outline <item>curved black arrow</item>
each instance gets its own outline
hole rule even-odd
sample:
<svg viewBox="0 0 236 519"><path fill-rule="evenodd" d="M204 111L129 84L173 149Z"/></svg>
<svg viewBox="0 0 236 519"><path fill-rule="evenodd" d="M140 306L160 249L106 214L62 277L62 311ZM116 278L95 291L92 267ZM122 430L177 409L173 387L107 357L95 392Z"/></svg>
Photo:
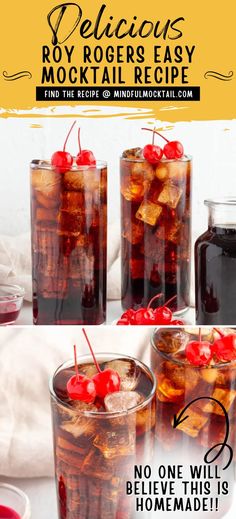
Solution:
<svg viewBox="0 0 236 519"><path fill-rule="evenodd" d="M233 457L233 450L231 446L227 443L229 435L229 431L230 427L229 418L226 410L223 404L215 398L206 396L207 397L199 397L193 400L186 405L184 409L182 409L178 416L174 415L173 422L173 428L176 428L182 423L189 417L188 415L182 418L186 410L194 403L200 400L206 399L211 400L217 403L221 408L225 417L226 431L224 441L215 445L208 450L204 457L204 462L209 464L213 462L220 456L224 449L224 448L228 448L230 454L229 456L229 460L227 464L223 469L224 470L228 468L232 461ZM215 456L211 459L208 458L212 451L214 451L216 447L221 447L217 452Z"/></svg>

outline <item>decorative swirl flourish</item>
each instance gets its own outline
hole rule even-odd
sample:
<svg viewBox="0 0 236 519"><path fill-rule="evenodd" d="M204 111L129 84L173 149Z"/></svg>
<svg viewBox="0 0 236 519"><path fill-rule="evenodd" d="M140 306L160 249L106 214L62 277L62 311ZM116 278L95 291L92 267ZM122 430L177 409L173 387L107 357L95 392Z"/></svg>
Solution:
<svg viewBox="0 0 236 519"><path fill-rule="evenodd" d="M234 74L234 72L233 71L229 71L228 75L225 75L215 71L208 71L204 74L204 78L207 79L210 77L212 77L219 80L224 81L229 81L233 78Z"/></svg>
<svg viewBox="0 0 236 519"><path fill-rule="evenodd" d="M28 71L21 71L16 73L12 75L10 75L5 71L3 71L3 76L6 81L13 81L27 77L29 79L33 78L32 77L32 74Z"/></svg>

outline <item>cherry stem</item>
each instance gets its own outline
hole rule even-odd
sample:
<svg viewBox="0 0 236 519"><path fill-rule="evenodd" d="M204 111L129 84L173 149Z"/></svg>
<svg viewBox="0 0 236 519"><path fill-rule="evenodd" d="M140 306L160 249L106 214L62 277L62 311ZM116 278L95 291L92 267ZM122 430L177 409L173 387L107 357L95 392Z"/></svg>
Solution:
<svg viewBox="0 0 236 519"><path fill-rule="evenodd" d="M166 300L168 301L164 303L164 306L168 306L171 302L177 298L177 295L172 296L169 300Z"/></svg>
<svg viewBox="0 0 236 519"><path fill-rule="evenodd" d="M78 381L79 375L78 369L77 358L77 354L76 345L74 345L74 355L75 367L76 377Z"/></svg>
<svg viewBox="0 0 236 519"><path fill-rule="evenodd" d="M199 328L199 341L201 344L202 340L202 334L200 326Z"/></svg>
<svg viewBox="0 0 236 519"><path fill-rule="evenodd" d="M159 136L163 138L161 139L164 139L167 143L171 142L169 140L158 132L157 132L155 128L153 130L149 128L142 128L140 129L145 130L153 132L153 134L157 134Z"/></svg>
<svg viewBox="0 0 236 519"><path fill-rule="evenodd" d="M84 328L82 328L82 331L85 337L90 350L91 354L93 358L93 360L98 372L100 373L101 371L100 367L98 363L92 348L91 344L89 340L86 332Z"/></svg>
<svg viewBox="0 0 236 519"><path fill-rule="evenodd" d="M213 330L217 332L220 336L222 339L224 336L224 335L222 331L217 328L214 327Z"/></svg>
<svg viewBox="0 0 236 519"><path fill-rule="evenodd" d="M80 133L80 127L78 130L78 140L79 150L79 154L81 154L81 148Z"/></svg>
<svg viewBox="0 0 236 519"><path fill-rule="evenodd" d="M152 145L154 145L155 133L155 126L153 130L152 141Z"/></svg>
<svg viewBox="0 0 236 519"><path fill-rule="evenodd" d="M69 137L76 123L76 120L75 120L72 125L68 133L64 144L63 150L64 152L67 144L67 142Z"/></svg>
<svg viewBox="0 0 236 519"><path fill-rule="evenodd" d="M149 301L147 308L148 309L149 309L154 301L164 295L162 294L164 293L160 293L156 295Z"/></svg>

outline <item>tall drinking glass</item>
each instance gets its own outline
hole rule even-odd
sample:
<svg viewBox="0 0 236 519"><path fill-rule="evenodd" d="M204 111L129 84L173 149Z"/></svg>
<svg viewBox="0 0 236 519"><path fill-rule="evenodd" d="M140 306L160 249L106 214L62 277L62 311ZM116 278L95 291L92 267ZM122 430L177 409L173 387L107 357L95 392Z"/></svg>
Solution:
<svg viewBox="0 0 236 519"><path fill-rule="evenodd" d="M147 463L152 458L156 415L155 406L155 395L156 385L155 378L150 370L138 360L126 356L110 354L98 354L97 356L101 369L108 368L116 369L121 378L121 393L114 393L109 395L109 410L102 399L96 398L94 404L86 404L80 401L74 401L69 399L66 388L67 381L74 372L74 364L70 362L63 364L56 372L51 382L51 399L54 433L55 467L58 501L59 519L130 519L136 517L133 510L132 498L126 495L126 480L132 479L133 468L136 463ZM90 356L78 357L78 368L80 373L91 376L97 372ZM132 404L128 409L125 402L131 397ZM122 399L117 403L117 396Z"/></svg>
<svg viewBox="0 0 236 519"><path fill-rule="evenodd" d="M173 298L171 307L176 312L183 312L189 305L190 278L191 194L191 157L185 156L178 160L170 160L164 159L154 166L142 158L140 148L125 151L120 161L121 185L122 275L122 302L124 309L146 307L149 301L159 293L163 293L163 300L159 299L159 303Z"/></svg>
<svg viewBox="0 0 236 519"><path fill-rule="evenodd" d="M97 162L95 167L73 165L71 170L64 172L57 172L48 161L34 160L31 164L31 199L33 306L34 324L99 324L104 322L106 317L106 262L107 240L107 170L106 163Z"/></svg>

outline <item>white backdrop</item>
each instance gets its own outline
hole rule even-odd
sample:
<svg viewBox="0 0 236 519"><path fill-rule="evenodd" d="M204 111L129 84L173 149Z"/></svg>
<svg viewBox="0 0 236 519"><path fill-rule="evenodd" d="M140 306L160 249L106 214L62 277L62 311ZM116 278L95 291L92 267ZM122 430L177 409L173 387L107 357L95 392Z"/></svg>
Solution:
<svg viewBox="0 0 236 519"><path fill-rule="evenodd" d="M0 118L0 150L1 156L0 179L1 192L0 199L0 234L16 235L29 230L29 162L35 158L50 158L53 152L62 148L66 134L73 119L65 117L47 118L27 117L25 118ZM194 238L206 228L207 222L207 212L203 205L204 198L225 195L236 195L236 120L231 121L181 122L173 125L167 121L156 121L156 126L167 130L163 133L170 139L177 139L183 142L186 153L191 154L194 160L193 189L193 231ZM122 114L118 117L113 116L114 108L98 109L98 113L104 117L88 118L90 111L96 115L96 106L86 106L86 110L78 110L78 123L81 127L82 146L93 150L97 159L107 160L109 169L109 220L112 222L119 219L119 157L123 149L129 147L142 146L150 141L151 134L140 130L142 126L154 124L154 120L149 117L141 119L136 119L137 110L116 108L116 112ZM71 152L77 153L76 130L67 145Z"/></svg>

